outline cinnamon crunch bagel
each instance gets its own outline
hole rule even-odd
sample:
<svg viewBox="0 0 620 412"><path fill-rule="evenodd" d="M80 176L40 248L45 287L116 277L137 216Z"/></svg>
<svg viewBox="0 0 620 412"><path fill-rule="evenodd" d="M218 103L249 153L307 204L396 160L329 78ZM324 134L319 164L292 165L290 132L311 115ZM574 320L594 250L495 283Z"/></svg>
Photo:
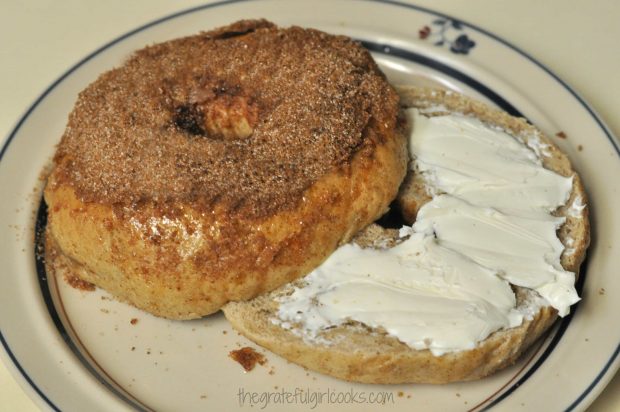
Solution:
<svg viewBox="0 0 620 412"><path fill-rule="evenodd" d="M228 301L248 299L300 277L322 262L334 249L385 212L405 174L407 161L406 140L400 125L398 97L366 50L350 39L300 27L280 28L265 20L241 21L220 29L147 47L135 53L124 65L106 72L80 94L54 159L55 166L44 193L48 208L48 239L60 253L82 267L79 277L108 291L118 298L156 315L176 319L190 319L213 313Z"/></svg>

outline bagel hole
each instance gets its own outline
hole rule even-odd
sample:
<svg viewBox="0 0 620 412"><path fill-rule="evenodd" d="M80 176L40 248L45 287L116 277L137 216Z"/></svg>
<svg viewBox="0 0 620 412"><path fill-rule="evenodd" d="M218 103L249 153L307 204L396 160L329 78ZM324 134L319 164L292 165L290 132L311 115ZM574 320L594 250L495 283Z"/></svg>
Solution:
<svg viewBox="0 0 620 412"><path fill-rule="evenodd" d="M222 39L222 40L226 39L230 39L236 37L242 36L248 34L252 33L256 30L253 28L250 29L238 31L229 31L225 32L213 38L218 39Z"/></svg>
<svg viewBox="0 0 620 412"><path fill-rule="evenodd" d="M203 136L207 134L202 125L204 122L204 115L197 111L195 105L183 105L175 108L174 119L175 125L180 129L192 135L199 135Z"/></svg>
<svg viewBox="0 0 620 412"><path fill-rule="evenodd" d="M396 202L392 202L387 213L380 217L375 223L382 227L386 229L400 229L407 224L403 217L403 216Z"/></svg>
<svg viewBox="0 0 620 412"><path fill-rule="evenodd" d="M174 123L182 130L190 134L220 140L238 140L250 138L259 119L259 108L257 102L245 91L241 85L230 84L220 79L214 79L205 74L199 81L199 85L195 87L190 91L187 102L180 104L175 108Z"/></svg>

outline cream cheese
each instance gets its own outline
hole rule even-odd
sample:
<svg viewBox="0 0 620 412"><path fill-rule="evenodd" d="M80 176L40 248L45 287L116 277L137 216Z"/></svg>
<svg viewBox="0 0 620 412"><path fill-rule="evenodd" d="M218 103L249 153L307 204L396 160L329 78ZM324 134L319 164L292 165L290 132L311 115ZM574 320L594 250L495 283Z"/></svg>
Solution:
<svg viewBox="0 0 620 412"><path fill-rule="evenodd" d="M560 259L564 246L557 237L556 231L566 219L552 216L532 218L506 214L489 207L474 206L451 195L440 195L422 207L413 226L415 231L435 237L440 244L467 257L483 267L493 270L496 275L515 285L534 289L564 316L569 313L569 306L579 300L574 287L575 277L573 273L565 271L560 264Z"/></svg>
<svg viewBox="0 0 620 412"><path fill-rule="evenodd" d="M539 157L525 145L502 130L489 127L476 118L455 114L428 118L419 114L414 110L408 110L409 119L415 124L410 142L410 151L427 182L438 190L452 195L474 205L493 207L511 214L530 216L545 216L567 201L572 187L572 178L565 178L543 167Z"/></svg>
<svg viewBox="0 0 620 412"><path fill-rule="evenodd" d="M517 326L524 316L515 310L515 297L508 283L464 256L440 245L430 236L420 233L413 233L406 240L392 248L379 250L362 248L352 243L342 246L306 278L307 286L296 290L280 302L280 317L294 323L301 323L308 332L315 332L353 319L375 328L379 327L415 349L430 348L436 356L451 351L472 348L495 330L507 326Z"/></svg>
<svg viewBox="0 0 620 412"><path fill-rule="evenodd" d="M533 290L531 299L538 305L550 304L563 316L569 312L569 306L579 300L574 287L575 274L563 270L559 259L565 248L555 234L565 219L552 216L551 212L568 201L573 181L544 168L533 149L499 129L487 126L477 119L456 114L427 117L414 110L408 110L413 125L410 141L411 155L435 196L419 210L415 225L401 229L402 242L389 249L365 249L353 244L344 245L304 279L305 285L295 289L291 295L280 297L276 323L291 330L301 330L304 338L317 341L321 331L353 320L384 331L415 349L428 349L436 355L473 348L495 331L520 325L531 313L516 308L516 298L509 284L527 287Z"/></svg>

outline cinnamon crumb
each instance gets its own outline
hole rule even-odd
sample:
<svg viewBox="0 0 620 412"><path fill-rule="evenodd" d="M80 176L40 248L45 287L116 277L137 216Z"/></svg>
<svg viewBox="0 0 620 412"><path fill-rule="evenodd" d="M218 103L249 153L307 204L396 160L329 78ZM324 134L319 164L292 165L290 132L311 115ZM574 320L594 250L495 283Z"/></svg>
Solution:
<svg viewBox="0 0 620 412"><path fill-rule="evenodd" d="M132 325L136 325L137 324L139 320L136 318L132 318L130 321L131 326Z"/></svg>
<svg viewBox="0 0 620 412"><path fill-rule="evenodd" d="M556 133L556 135L558 138L565 139L567 138L567 136L563 131L559 131L561 132Z"/></svg>
<svg viewBox="0 0 620 412"><path fill-rule="evenodd" d="M398 397L402 397L404 396L404 392L402 391L398 391L397 395Z"/></svg>
<svg viewBox="0 0 620 412"><path fill-rule="evenodd" d="M93 291L96 289L95 285L80 278L76 275L76 268L73 262L57 250L56 244L47 233L40 233L40 240L45 240L38 242L35 246L35 251L38 259L44 259L48 271L48 275L62 276L66 283L73 288L84 291Z"/></svg>
<svg viewBox="0 0 620 412"><path fill-rule="evenodd" d="M67 274L65 277L66 282L72 287L79 290L86 291L94 291L95 289L95 285L89 282L85 281L81 279L76 276Z"/></svg>
<svg viewBox="0 0 620 412"><path fill-rule="evenodd" d="M254 369L257 363L263 366L267 361L263 354L259 353L251 347L244 347L240 349L234 350L229 352L229 356L243 367L246 372L248 372Z"/></svg>

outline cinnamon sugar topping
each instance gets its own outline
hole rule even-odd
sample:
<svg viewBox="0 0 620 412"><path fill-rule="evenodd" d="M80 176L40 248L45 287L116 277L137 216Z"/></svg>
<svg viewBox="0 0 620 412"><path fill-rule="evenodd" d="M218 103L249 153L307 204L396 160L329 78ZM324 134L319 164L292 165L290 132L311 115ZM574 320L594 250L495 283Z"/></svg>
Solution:
<svg viewBox="0 0 620 412"><path fill-rule="evenodd" d="M83 201L128 205L144 202L164 203L174 201L210 206L216 202L249 215L267 215L292 206L306 189L322 176L338 167L345 166L356 152L377 142L379 129L394 127L397 110L397 97L366 50L348 38L297 27L283 29L261 20L240 22L214 31L150 46L137 52L122 66L105 73L80 94L55 158L60 171L59 176L72 184Z"/></svg>

